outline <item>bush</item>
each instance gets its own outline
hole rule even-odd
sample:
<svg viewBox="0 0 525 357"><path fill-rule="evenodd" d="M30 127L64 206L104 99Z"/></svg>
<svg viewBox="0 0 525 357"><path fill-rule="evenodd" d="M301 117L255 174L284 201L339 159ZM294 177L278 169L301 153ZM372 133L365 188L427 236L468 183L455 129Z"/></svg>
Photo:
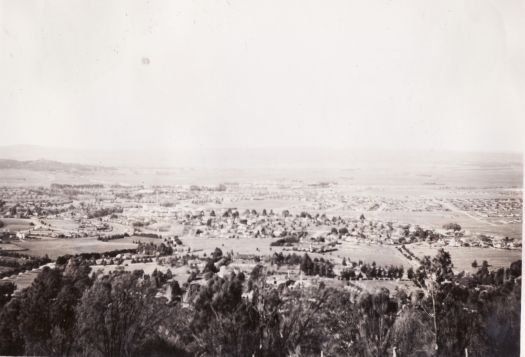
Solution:
<svg viewBox="0 0 525 357"><path fill-rule="evenodd" d="M289 236L291 237L287 237L279 239L271 243L270 246L289 246L295 243L299 243L299 238L297 237Z"/></svg>
<svg viewBox="0 0 525 357"><path fill-rule="evenodd" d="M456 231L460 231L462 228L459 224L455 223L449 223L442 226L443 228L444 229Z"/></svg>

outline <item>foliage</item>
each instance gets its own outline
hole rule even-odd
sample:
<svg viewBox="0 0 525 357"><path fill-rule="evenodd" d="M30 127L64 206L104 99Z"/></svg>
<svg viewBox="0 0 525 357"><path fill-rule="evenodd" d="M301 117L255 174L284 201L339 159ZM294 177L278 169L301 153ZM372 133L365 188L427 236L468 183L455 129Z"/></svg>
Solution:
<svg viewBox="0 0 525 357"><path fill-rule="evenodd" d="M16 289L16 285L14 283L10 282L0 282L0 309L11 299L13 294Z"/></svg>
<svg viewBox="0 0 525 357"><path fill-rule="evenodd" d="M460 231L462 228L459 224L455 223L449 223L444 225L443 224L443 229L451 230L456 231Z"/></svg>
<svg viewBox="0 0 525 357"><path fill-rule="evenodd" d="M287 236L289 237L282 238L274 241L270 243L270 246L290 246L294 244L295 243L299 243L300 240L299 237L293 236Z"/></svg>
<svg viewBox="0 0 525 357"><path fill-rule="evenodd" d="M246 279L243 273L234 273L221 277L212 273L204 283L191 283L183 290L170 272L155 271L149 276L140 271L92 275L88 261L81 256L67 258L54 269L44 268L30 287L13 296L14 286L0 287L0 355L137 356L195 355L200 356L262 356L321 355L380 356L392 355L394 348L399 356L462 356L466 348L472 356L519 356L521 281L521 261L513 263L509 268L492 270L485 261L473 275L454 274L449 254L441 249L435 257L422 259L422 266L409 274L420 289L409 294L402 290L389 291L383 288L372 292L339 290L317 286L296 288L291 284L266 285L263 265L257 265ZM305 253L299 265L305 273L329 271L330 262L320 259L312 259ZM207 262L211 265L226 258L217 249ZM274 254L275 261L297 260L298 256ZM365 265L348 262L348 269L360 269ZM164 291L169 294L171 302L164 298ZM368 269L381 269L373 264Z"/></svg>
<svg viewBox="0 0 525 357"><path fill-rule="evenodd" d="M325 277L331 277L335 276L333 269L333 265L330 261L323 258L314 258L313 260L307 255L309 254L304 254L300 264L300 269L307 275L317 275Z"/></svg>
<svg viewBox="0 0 525 357"><path fill-rule="evenodd" d="M154 336L159 323L166 318L166 312L162 303L155 299L156 290L154 282L145 276L129 273L116 273L96 280L92 287L84 293L76 310L78 318L77 329L82 350L89 355L98 354L105 356L131 356L152 334Z"/></svg>
<svg viewBox="0 0 525 357"><path fill-rule="evenodd" d="M88 217L89 219L105 217L105 216L109 216L116 213L122 213L123 209L120 207L113 207L111 208L101 208L94 211L88 213Z"/></svg>
<svg viewBox="0 0 525 357"><path fill-rule="evenodd" d="M35 280L30 288L26 290L18 297L11 300L3 309L0 316L1 346L0 354L8 354L21 350L26 354L49 355L68 355L72 350L74 341L75 319L75 308L83 292L91 283L89 276L89 267L80 261L71 260L69 265L61 269L51 269L46 266Z"/></svg>
<svg viewBox="0 0 525 357"><path fill-rule="evenodd" d="M0 267L6 267L13 268L0 273L0 279L4 277L17 274L21 272L34 269L39 267L50 262L51 261L47 255L43 257L34 257L24 254L13 252L0 251Z"/></svg>

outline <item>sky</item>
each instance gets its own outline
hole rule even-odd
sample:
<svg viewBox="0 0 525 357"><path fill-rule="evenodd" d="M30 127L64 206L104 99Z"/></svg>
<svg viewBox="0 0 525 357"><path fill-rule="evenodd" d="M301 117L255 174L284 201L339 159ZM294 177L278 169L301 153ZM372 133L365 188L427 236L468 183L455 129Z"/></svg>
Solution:
<svg viewBox="0 0 525 357"><path fill-rule="evenodd" d="M25 144L99 150L181 149L299 147L423 150L521 151L525 140L525 2L518 0L413 0L387 1L321 0L113 1L103 0L75 1L0 0L0 145Z"/></svg>

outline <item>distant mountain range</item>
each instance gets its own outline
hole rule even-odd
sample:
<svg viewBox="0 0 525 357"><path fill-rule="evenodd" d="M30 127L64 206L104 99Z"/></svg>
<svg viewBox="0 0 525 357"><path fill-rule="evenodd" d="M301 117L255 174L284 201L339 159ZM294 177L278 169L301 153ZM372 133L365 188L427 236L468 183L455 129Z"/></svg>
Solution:
<svg viewBox="0 0 525 357"><path fill-rule="evenodd" d="M112 170L108 167L98 166L67 163L42 159L37 160L21 161L9 159L0 159L0 169L17 169L37 171L69 172L86 172L97 171Z"/></svg>
<svg viewBox="0 0 525 357"><path fill-rule="evenodd" d="M0 158L21 161L21 164L3 163L3 166L27 165L38 170L47 166L62 170L66 169L65 165L74 170L92 170L97 167L102 168L109 166L115 168L230 168L241 169L262 168L293 169L297 168L304 169L360 169L377 168L387 170L405 168L424 168L433 170L444 165L458 167L475 166L495 168L501 166L522 172L523 157L521 153L486 153L418 151L339 149L307 147L301 148L296 147L242 148L148 149L138 146L134 149L81 149L50 147L31 145L12 145L8 146L0 146ZM45 163L55 162L55 165Z"/></svg>

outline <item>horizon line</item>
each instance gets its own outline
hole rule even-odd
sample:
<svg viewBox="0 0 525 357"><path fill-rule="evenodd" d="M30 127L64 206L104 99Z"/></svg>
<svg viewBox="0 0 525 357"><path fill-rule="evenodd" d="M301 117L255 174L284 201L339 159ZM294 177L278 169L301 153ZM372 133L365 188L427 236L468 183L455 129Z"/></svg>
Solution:
<svg viewBox="0 0 525 357"><path fill-rule="evenodd" d="M219 150L217 151L240 150L249 150L253 151L264 150L310 150L333 151L380 152L416 152L426 153L430 152L437 153L446 153L483 154L487 153L496 154L520 154L523 156L525 149L486 150L480 149L432 148L396 148L380 147L376 148L364 147L353 147L349 146L345 147L319 146L279 146L275 145L261 146L221 146L171 147L160 147L134 148L128 147L112 148L90 147L68 147L48 145L32 144L22 143L20 144L14 144L0 145L0 149L5 148L25 147L30 148L41 148L57 150L83 151L102 152L111 152L115 153L122 152L148 152L163 151L167 152L186 151L191 152Z"/></svg>

